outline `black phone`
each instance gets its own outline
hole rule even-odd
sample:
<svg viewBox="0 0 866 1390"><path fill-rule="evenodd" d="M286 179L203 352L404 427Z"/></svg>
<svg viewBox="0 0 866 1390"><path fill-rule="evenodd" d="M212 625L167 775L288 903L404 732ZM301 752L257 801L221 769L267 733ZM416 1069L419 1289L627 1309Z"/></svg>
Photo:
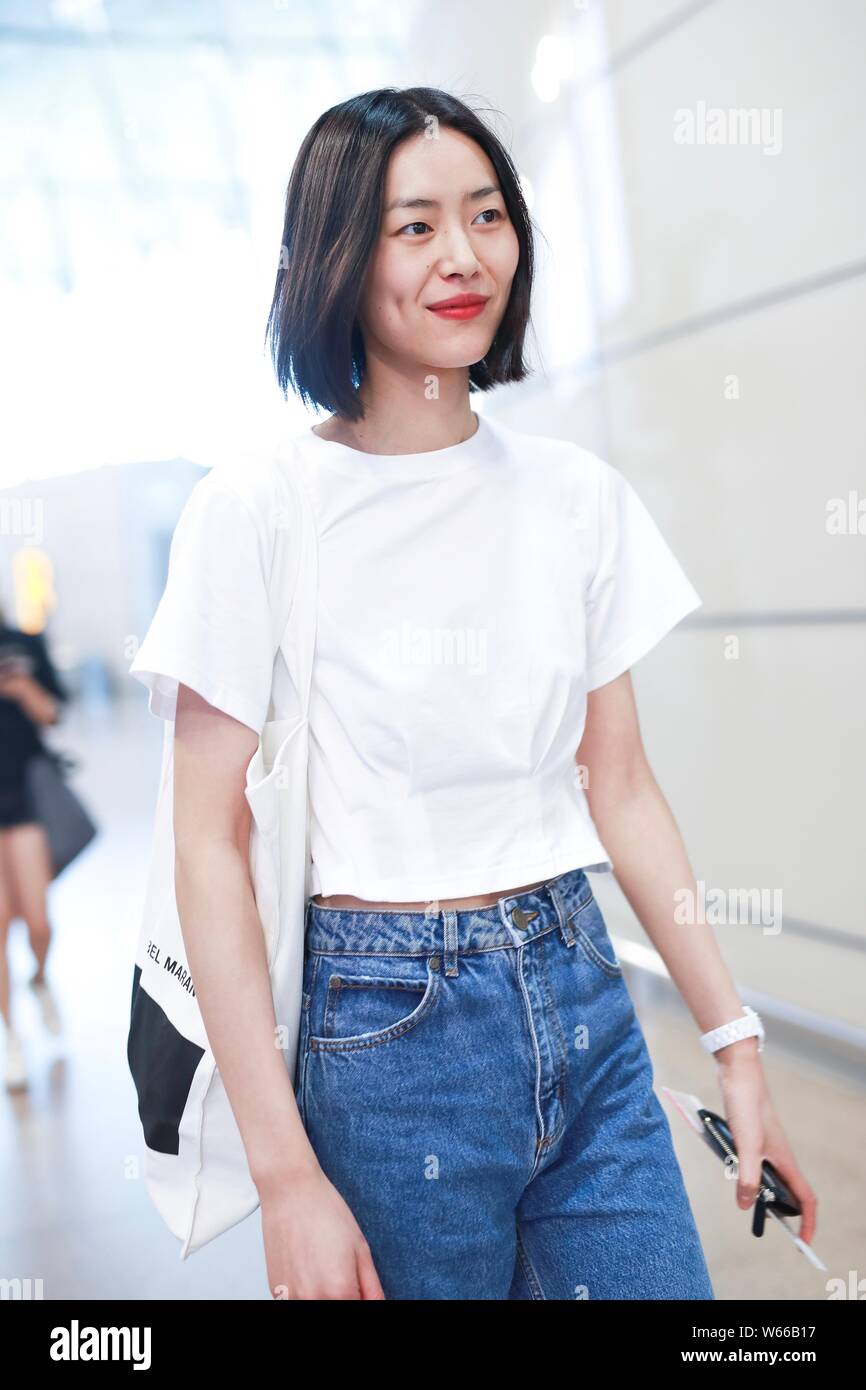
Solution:
<svg viewBox="0 0 866 1390"><path fill-rule="evenodd" d="M762 1184L755 1202L752 1228L752 1232L756 1237L763 1234L767 1209L772 1206L776 1213L783 1216L800 1215L802 1207L773 1164L765 1158L762 1162ZM733 1135L727 1121L716 1113L702 1107L696 1111L703 1125L703 1135L707 1143L721 1158L736 1157L736 1147Z"/></svg>

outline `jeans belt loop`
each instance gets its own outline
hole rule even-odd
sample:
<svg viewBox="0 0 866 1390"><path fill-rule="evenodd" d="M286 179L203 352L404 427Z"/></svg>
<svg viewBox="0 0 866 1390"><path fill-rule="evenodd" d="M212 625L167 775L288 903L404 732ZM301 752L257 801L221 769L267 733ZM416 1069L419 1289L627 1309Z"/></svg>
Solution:
<svg viewBox="0 0 866 1390"><path fill-rule="evenodd" d="M555 908L561 936L566 946L572 946L576 938L574 931L569 921L565 903L560 890L554 880L546 885L549 894Z"/></svg>
<svg viewBox="0 0 866 1390"><path fill-rule="evenodd" d="M444 975L449 976L457 976L459 972L458 965L458 945L457 910L443 910L443 945Z"/></svg>

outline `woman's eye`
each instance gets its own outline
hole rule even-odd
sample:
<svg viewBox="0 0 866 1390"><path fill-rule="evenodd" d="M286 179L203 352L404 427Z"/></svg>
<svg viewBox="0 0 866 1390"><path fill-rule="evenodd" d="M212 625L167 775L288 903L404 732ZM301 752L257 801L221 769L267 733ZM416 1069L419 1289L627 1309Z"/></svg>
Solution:
<svg viewBox="0 0 866 1390"><path fill-rule="evenodd" d="M495 219L503 219L503 214L498 208L491 208L485 210L477 215L480 217L485 217L492 214ZM488 223L484 225L492 225L492 223Z"/></svg>
<svg viewBox="0 0 866 1390"><path fill-rule="evenodd" d="M425 221L417 221L400 228L400 234L408 234L411 238L417 235L421 235L433 229ZM489 208L479 213L473 221L473 226L479 218L490 218L483 225L494 225L497 220L505 220L503 212L496 208ZM423 229L419 232L412 231L413 229Z"/></svg>

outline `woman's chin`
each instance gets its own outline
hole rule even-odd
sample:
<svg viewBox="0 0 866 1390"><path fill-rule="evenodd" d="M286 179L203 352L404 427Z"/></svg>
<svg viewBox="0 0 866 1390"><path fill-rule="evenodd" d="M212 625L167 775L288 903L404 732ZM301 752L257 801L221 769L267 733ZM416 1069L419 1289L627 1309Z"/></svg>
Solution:
<svg viewBox="0 0 866 1390"><path fill-rule="evenodd" d="M429 368L443 370L468 368L482 359L489 350L490 344L485 334L485 339L470 342L468 338L445 349L442 344L430 345L430 350L423 354L423 361Z"/></svg>

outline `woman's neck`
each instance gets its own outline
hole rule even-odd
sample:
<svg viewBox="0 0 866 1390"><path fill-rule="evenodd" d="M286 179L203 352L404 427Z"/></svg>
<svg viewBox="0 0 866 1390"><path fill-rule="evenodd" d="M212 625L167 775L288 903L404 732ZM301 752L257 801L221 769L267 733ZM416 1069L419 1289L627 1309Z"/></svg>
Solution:
<svg viewBox="0 0 866 1390"><path fill-rule="evenodd" d="M313 428L318 437L370 454L408 455L445 449L464 442L473 436L477 429L477 421L471 407L467 379L453 384L436 377L440 395L435 399L427 399L423 386L389 391L385 400L381 392L374 392L366 380L357 395L365 411L364 418L355 421L334 415Z"/></svg>

